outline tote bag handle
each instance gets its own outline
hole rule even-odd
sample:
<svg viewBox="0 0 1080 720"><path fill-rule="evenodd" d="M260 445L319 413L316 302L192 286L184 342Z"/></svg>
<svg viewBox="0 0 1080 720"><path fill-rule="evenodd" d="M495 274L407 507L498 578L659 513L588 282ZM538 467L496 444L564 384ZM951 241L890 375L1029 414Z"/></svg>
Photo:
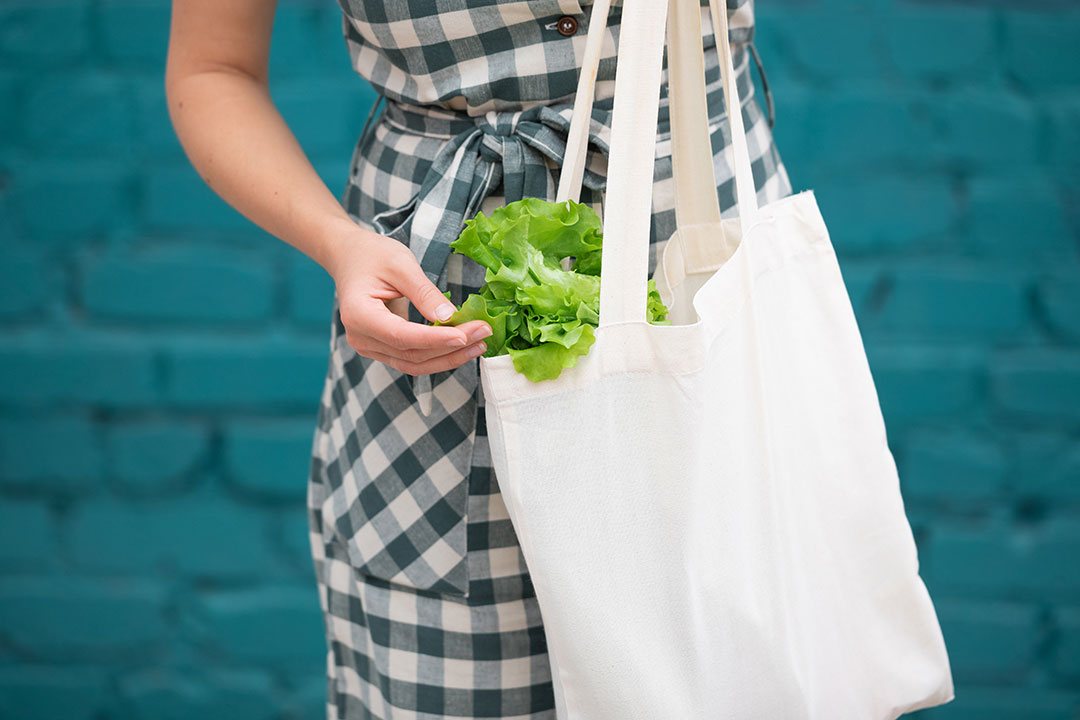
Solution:
<svg viewBox="0 0 1080 720"><path fill-rule="evenodd" d="M583 60L578 80L566 147L556 195L556 202L564 202L569 199L579 201L587 152L588 130L595 93L595 84L610 5L610 0L596 0L591 10Z"/></svg>
<svg viewBox="0 0 1080 720"><path fill-rule="evenodd" d="M601 270L599 327L626 322L646 323L646 283L648 275L649 236L655 152L643 151L655 147L664 38L668 2L664 0L625 0L621 22L608 172L606 207L616 212L605 212L605 250ZM670 113L673 120L673 137L679 148L673 147L677 217L686 227L715 222L719 214L711 156L707 124L699 17L683 6L688 0L671 0L681 6L673 9L672 42L669 46L669 67L674 56L679 55L668 75L679 74L670 90ZM730 124L739 218L744 237L758 216L758 206L731 53L725 0L711 0L710 7L722 74L725 103ZM708 165L692 157L707 154Z"/></svg>
<svg viewBox="0 0 1080 720"><path fill-rule="evenodd" d="M708 123L708 111L704 80L704 55L702 51L700 5L696 2L669 0L667 45L668 51L667 73L676 225L682 238L694 227L718 224L722 218L717 195Z"/></svg>

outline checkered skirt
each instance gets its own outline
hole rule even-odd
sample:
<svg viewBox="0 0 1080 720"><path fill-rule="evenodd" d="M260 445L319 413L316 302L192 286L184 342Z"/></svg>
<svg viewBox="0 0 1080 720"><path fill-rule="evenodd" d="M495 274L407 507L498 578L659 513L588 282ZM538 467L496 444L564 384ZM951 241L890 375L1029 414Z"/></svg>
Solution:
<svg viewBox="0 0 1080 720"><path fill-rule="evenodd" d="M416 378L358 354L347 344L335 295L331 328L329 363L313 442L308 490L310 537L327 638L327 718L390 720L452 718L554 718L554 699L542 620L525 562L491 466L477 360L430 377L431 413L420 412ZM356 146L345 196L346 208L357 223L409 244L434 281L458 304L483 285L484 269L469 258L447 252L437 265L430 262L457 234L462 219L527 195L553 198L559 170L559 131L568 118L572 95L537 110L526 103L477 114L422 104L399 83L374 130ZM766 204L793 192L751 81L745 1L728 3L730 18L742 17L740 41L732 47L759 202ZM734 178L726 152L730 139L715 49L706 53L706 75L714 164L723 216L735 213ZM674 230L670 143L664 96L657 140L649 273L655 269L657 249ZM614 75L609 57L601 65L583 201L601 210L611 96L601 91ZM356 58L357 21L353 1L346 2L346 33ZM439 211L425 238L416 218L425 204ZM481 98L478 81L450 96ZM543 26L550 2L505 4L534 5ZM363 3L364 7L405 8L405 3ZM477 126L483 130L472 149L467 139ZM392 35L368 27L367 34L385 39ZM614 40L618 29L616 8L610 22ZM437 224L452 216L450 230Z"/></svg>

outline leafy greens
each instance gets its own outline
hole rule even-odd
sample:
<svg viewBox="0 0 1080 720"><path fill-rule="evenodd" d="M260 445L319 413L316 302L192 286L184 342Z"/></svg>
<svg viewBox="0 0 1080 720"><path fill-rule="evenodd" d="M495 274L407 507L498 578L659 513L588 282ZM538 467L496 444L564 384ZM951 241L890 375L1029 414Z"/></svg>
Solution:
<svg viewBox="0 0 1080 720"><path fill-rule="evenodd" d="M595 339L594 328L598 327L602 234L600 218L589 206L572 201L557 203L528 197L495 210L490 217L481 213L465 223L465 229L449 247L486 267L485 283L479 294L470 294L452 317L435 325L457 325L477 319L487 322L494 332L486 339L486 357L510 354L516 370L535 382L558 377L563 368L575 366L579 357L587 353ZM669 324L667 307L663 304L653 279L648 279L647 318L652 324ZM559 261L570 256L574 259L570 269L565 271Z"/></svg>

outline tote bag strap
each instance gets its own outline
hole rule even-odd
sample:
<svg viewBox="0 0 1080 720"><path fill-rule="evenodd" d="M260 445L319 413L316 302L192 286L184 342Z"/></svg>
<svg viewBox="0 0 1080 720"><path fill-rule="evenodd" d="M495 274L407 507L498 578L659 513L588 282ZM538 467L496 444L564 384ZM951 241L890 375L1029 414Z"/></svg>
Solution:
<svg viewBox="0 0 1080 720"><path fill-rule="evenodd" d="M629 322L646 322L646 282L648 275L649 239L655 152L645 150L655 148L665 24L668 7L666 0L625 0L620 28L605 217L605 251L601 269L600 326ZM715 198L715 180L712 171L705 104L703 63L691 58L703 54L699 31L691 41L689 10L677 9L673 12L680 25L672 32L688 41L669 45L669 55L685 55L674 62L679 75L672 90L680 95L670 98L670 116L689 115L674 133L683 132L682 138L697 136L697 142L680 142L679 178L675 180L676 192L693 185L695 193L682 206L683 217L691 224L717 219L704 192L697 192L703 184ZM731 129L739 217L744 236L757 217L758 208L730 50L726 5L722 0L711 0L710 6L720 61L726 107ZM709 164L686 160L696 143L700 154L709 156ZM702 97L688 101L685 95L701 93ZM696 82L690 78L701 68ZM683 4L689 0L671 0Z"/></svg>
<svg viewBox="0 0 1080 720"><path fill-rule="evenodd" d="M737 208L744 237L757 219L759 212L751 162L742 114L742 103L739 97L728 28L727 0L710 0L710 9L720 63L725 101L728 116L731 139L728 156L735 171ZM702 75L702 93L704 93L704 76Z"/></svg>
<svg viewBox="0 0 1080 720"><path fill-rule="evenodd" d="M701 6L694 0L669 0L667 73L669 108L678 108L670 113L672 171L677 232L668 240L679 244L684 265L680 272L713 266L719 247L735 248L740 238L722 237L726 232L718 199L711 146L702 42ZM725 152L733 169L742 166L734 143L725 143ZM721 54L721 79L726 87L728 78L727 64ZM714 24L713 36L717 38L718 53L722 53L724 44L720 40ZM726 23L728 14L722 9L720 21ZM744 139L745 133L740 130L733 138ZM734 121L743 124L740 113Z"/></svg>
<svg viewBox="0 0 1080 720"><path fill-rule="evenodd" d="M587 152L588 132L595 92L595 83L610 4L610 0L597 0L591 10L582 67L579 76L566 147L556 195L556 202L564 202L569 199L579 201Z"/></svg>
<svg viewBox="0 0 1080 720"><path fill-rule="evenodd" d="M696 228L714 227L722 218L717 196L712 153L705 150L710 147L707 101L704 80L704 56L702 48L700 5L696 2L669 0L667 45L668 49L667 71L676 225L683 240L690 241L689 234Z"/></svg>

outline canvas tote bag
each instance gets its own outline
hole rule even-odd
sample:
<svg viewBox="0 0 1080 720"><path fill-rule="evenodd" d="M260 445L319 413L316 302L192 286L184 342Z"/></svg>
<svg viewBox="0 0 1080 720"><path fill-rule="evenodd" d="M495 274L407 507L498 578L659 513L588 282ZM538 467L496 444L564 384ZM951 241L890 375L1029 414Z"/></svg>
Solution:
<svg viewBox="0 0 1080 720"><path fill-rule="evenodd" d="M673 326L650 326L645 317L653 160L667 1L625 0L620 35L605 217L599 329L590 352L555 380L532 383L514 370L509 356L480 359L491 453L498 481L529 569L544 621L559 720L685 720L702 718L860 720L888 718L954 698L947 653L931 601L923 583L871 372L833 248L812 190L758 207L736 89L723 2L712 6L736 170L738 217L720 221L705 119L700 27L696 1L672 0L669 52L678 231L667 244L657 275L673 303Z"/></svg>

